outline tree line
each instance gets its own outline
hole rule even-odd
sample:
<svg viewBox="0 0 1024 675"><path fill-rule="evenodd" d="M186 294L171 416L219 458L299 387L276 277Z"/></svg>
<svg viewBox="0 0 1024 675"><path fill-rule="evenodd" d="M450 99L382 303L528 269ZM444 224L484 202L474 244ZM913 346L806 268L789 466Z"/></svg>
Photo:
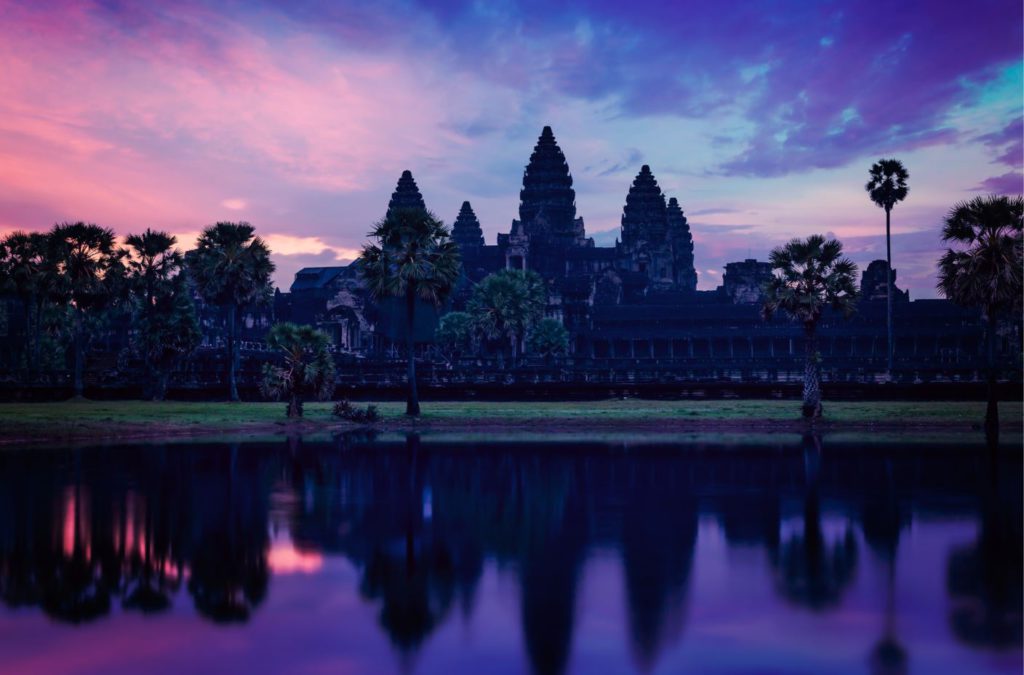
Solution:
<svg viewBox="0 0 1024 675"><path fill-rule="evenodd" d="M127 236L120 247L111 229L81 222L57 224L47 233L14 232L0 241L0 291L17 294L24 306L22 340L14 360L31 374L67 354L74 395L82 397L85 350L89 342L114 317L128 318L130 349L145 363L149 397L164 398L169 372L197 347L201 339L194 298L221 309L226 319L227 382L229 399L237 401L237 323L242 307L269 301L272 294L270 250L249 223L220 222L203 230L195 248L181 255L171 234L151 230ZM994 347L998 317L1021 311L1023 198L991 195L955 204L944 220L941 240L949 247L938 262L938 290L952 302L979 309L985 318L989 373L986 430L998 428ZM444 307L462 279L459 251L447 226L426 208L392 209L374 226L358 260L360 274L372 299L399 298L406 309L407 415L420 414L413 328L420 303ZM474 284L465 310L442 315L434 340L439 353L449 360L484 348L516 363L525 351L547 357L568 352L568 333L559 320L544 317L548 296L547 282L531 270L502 270ZM802 325L805 336L804 416L821 416L820 356L816 345L817 324L827 306L849 315L857 309L856 265L844 256L840 241L815 235L776 247L770 254L773 276L763 289L765 319L781 312ZM335 373L327 336L311 327L280 323L272 328L268 343L282 355L285 365L265 364L261 390L268 396L288 398L288 415L300 415L304 397L328 398L333 390ZM887 354L891 373L893 349L890 225L892 208L907 197L909 174L899 160L887 159L872 165L865 188L873 202L885 210L887 251Z"/></svg>
<svg viewBox="0 0 1024 675"><path fill-rule="evenodd" d="M127 319L129 349L144 365L147 385L145 396L159 400L165 396L169 373L199 346L202 337L194 299L222 308L227 318L228 385L230 399L239 400L235 382L237 318L243 305L268 301L272 295L270 276L274 269L269 249L248 223L219 222L203 230L195 249L180 253L175 236L153 229L126 236L120 246L112 229L85 222L59 223L47 232L14 232L0 240L0 292L14 293L23 303L21 343L14 345L13 363L33 377L44 367L59 369L67 365L75 398L84 394L84 364L88 345L117 321Z"/></svg>

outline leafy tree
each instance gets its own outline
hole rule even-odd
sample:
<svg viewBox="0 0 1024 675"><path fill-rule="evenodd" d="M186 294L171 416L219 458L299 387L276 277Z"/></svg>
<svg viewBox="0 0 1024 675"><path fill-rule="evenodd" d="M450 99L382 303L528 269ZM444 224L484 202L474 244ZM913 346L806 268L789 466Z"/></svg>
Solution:
<svg viewBox="0 0 1024 675"><path fill-rule="evenodd" d="M521 353L525 335L543 316L547 300L546 286L541 276L531 270L503 270L486 277L475 286L468 304L468 310L482 333L487 339L508 341L512 345L514 360Z"/></svg>
<svg viewBox="0 0 1024 675"><path fill-rule="evenodd" d="M560 321L550 318L544 318L531 330L527 342L527 346L530 352L546 358L559 355L567 354L569 343L569 336L568 332Z"/></svg>
<svg viewBox="0 0 1024 675"><path fill-rule="evenodd" d="M268 301L272 292L270 277L275 268L268 248L261 238L254 236L254 227L248 223L219 222L204 230L197 242L197 248L187 253L184 261L201 297L209 304L223 307L226 311L228 327L227 343L229 367L228 379L230 400L239 401L236 381L237 360L236 345L236 324L240 308L246 305Z"/></svg>
<svg viewBox="0 0 1024 675"><path fill-rule="evenodd" d="M987 322L988 399L985 422L986 431L991 434L998 432L998 409L995 388L996 375L995 350L997 318L1002 313L1021 310L1024 237L1024 197L980 196L954 205L946 217L941 240L950 246L938 262L938 289L948 298L961 305L980 308Z"/></svg>
<svg viewBox="0 0 1024 675"><path fill-rule="evenodd" d="M287 411L287 417L303 417L303 401L308 397L327 399L333 392L335 384L335 365L329 348L330 342L328 335L310 326L286 322L275 324L266 338L270 347L281 352L284 359L284 365L264 364L261 388L265 396L276 398L287 396L289 400Z"/></svg>
<svg viewBox="0 0 1024 675"><path fill-rule="evenodd" d="M762 313L766 320L780 310L803 325L805 340L805 372L802 410L805 417L821 417L820 357L817 352L816 335L817 324L825 307L830 306L848 316L854 312L857 298L856 281L857 266L842 254L842 245L838 240L827 239L820 235L812 235L805 240L794 239L787 244L772 250L770 260L773 270L773 277L765 286L765 297Z"/></svg>
<svg viewBox="0 0 1024 675"><path fill-rule="evenodd" d="M81 397L84 390L83 374L86 336L86 321L89 313L103 308L112 298L112 282L120 273L121 267L113 231L96 225L79 222L71 224L67 223L55 225L48 237L48 248L47 257L51 266L52 280L51 293L58 302L69 303L72 316L72 329L73 389L75 397Z"/></svg>
<svg viewBox="0 0 1024 675"><path fill-rule="evenodd" d="M177 238L164 232L147 229L144 233L128 236L125 241L127 248L124 256L128 283L133 299L133 322L138 330L136 346L144 361L156 401L165 397L169 372L181 357L190 353L199 345L201 335L188 285L182 272L184 267L184 257L174 248Z"/></svg>
<svg viewBox="0 0 1024 675"><path fill-rule="evenodd" d="M893 281L890 234L890 222L891 212L894 206L905 199L909 191L907 184L909 173L901 162L895 158L878 160L869 171L870 178L865 188L874 204L885 210L886 216L887 303L887 368L891 377L894 365L894 334L893 311Z"/></svg>
<svg viewBox="0 0 1024 675"><path fill-rule="evenodd" d="M377 299L388 297L404 298L406 307L408 378L407 416L416 416L420 414L416 377L414 347L414 330L417 300L425 300L439 307L452 291L460 272L458 246L451 240L448 228L429 211L419 208L400 208L390 210L369 235L375 242L364 246L361 256L361 271L371 296Z"/></svg>
<svg viewBox="0 0 1024 675"><path fill-rule="evenodd" d="M48 242L46 234L15 231L0 241L0 292L6 291L14 293L21 301L24 309L22 330L23 338L19 360L24 360L30 372L35 371L38 364L38 347L42 313L45 300L50 268L47 264Z"/></svg>
<svg viewBox="0 0 1024 675"><path fill-rule="evenodd" d="M441 317L438 327L435 333L435 342L440 352L449 360L472 348L475 327L472 316L467 312L449 312Z"/></svg>

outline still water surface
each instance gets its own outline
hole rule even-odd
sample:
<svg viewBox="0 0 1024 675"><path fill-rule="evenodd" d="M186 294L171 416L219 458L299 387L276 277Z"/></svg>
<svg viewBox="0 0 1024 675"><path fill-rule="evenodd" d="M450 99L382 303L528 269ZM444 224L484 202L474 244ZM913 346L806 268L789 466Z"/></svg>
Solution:
<svg viewBox="0 0 1024 675"><path fill-rule="evenodd" d="M639 672L761 673L1008 673L1021 671L1022 516L1020 439L994 457L975 442L933 444L908 437L890 443L807 436L600 439L363 435L316 442L301 439L227 444L154 444L58 450L4 450L0 459L0 672L243 672L592 673Z"/></svg>

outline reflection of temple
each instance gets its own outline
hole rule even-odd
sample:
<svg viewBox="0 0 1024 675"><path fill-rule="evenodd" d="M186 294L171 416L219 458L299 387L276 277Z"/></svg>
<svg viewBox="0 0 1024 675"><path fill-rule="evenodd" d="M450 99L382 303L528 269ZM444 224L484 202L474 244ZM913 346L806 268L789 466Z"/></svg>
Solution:
<svg viewBox="0 0 1024 675"><path fill-rule="evenodd" d="M618 241L611 247L596 246L578 215L572 174L549 126L544 128L524 170L518 216L494 244L486 244L481 226L469 201L463 202L451 228L463 260L464 277L451 306L458 310L468 297L472 283L505 268L535 270L547 280L549 293L547 315L561 320L569 330L576 366L647 367L659 374L670 373L683 378L721 377L725 374L771 380L786 371L803 372L800 327L781 319L767 323L758 316L763 284L771 274L770 264L752 259L728 263L717 291L698 291L692 234L679 200L663 193L649 165L642 166L626 193ZM385 353L396 337L395 322L386 310L377 315L361 287L355 264L344 267L308 268L297 273L290 292L277 296L276 316L324 327L344 350L360 354ZM981 324L976 313L942 300L909 301L909 293L897 288L893 297L900 305L895 314L897 367L923 379L964 377L983 364ZM863 272L861 310L849 321L827 313L820 330L820 347L826 368L835 368L846 378L868 377L885 368L886 262L874 260ZM409 171L402 174L388 207L425 204ZM1006 359L1018 359L1020 339L1019 323L1001 331L999 351ZM417 342L430 343L437 313L424 310L415 331Z"/></svg>
<svg viewBox="0 0 1024 675"><path fill-rule="evenodd" d="M206 620L244 622L267 609L275 587L269 576L288 567L316 571L327 556L343 556L356 572L353 584L375 615L376 625L403 663L410 663L446 622L474 618L485 568L505 570L513 581L524 657L533 672L572 671L580 646L582 590L591 559L612 553L612 583L624 591L620 624L627 658L641 671L662 669L701 622L692 609L705 529L715 524L727 548L753 550L765 574L750 575L787 604L824 613L841 608L861 567L876 567L866 578L884 579L895 558L901 530L915 514L943 513L979 522L977 540L955 541L942 560L909 560L904 572L924 563L941 567L953 633L968 646L1020 648L1021 532L1019 453L1004 465L1000 487L982 492L966 476L984 475L985 457L975 447L863 445L855 442L825 444L808 435L801 447L785 436L733 446L727 439L686 445L587 441L524 443L404 438L349 437L330 443L266 443L85 449L71 463L65 450L0 454L0 601L11 607L37 606L61 622L86 622L120 607L130 611L164 612L181 593ZM879 672L895 672L914 655L903 654L892 602L877 602L882 639L870 655ZM892 597L895 577L888 575L888 588L857 588L859 612L874 598ZM317 592L339 592L331 576ZM861 535L871 552L861 553L854 533Z"/></svg>

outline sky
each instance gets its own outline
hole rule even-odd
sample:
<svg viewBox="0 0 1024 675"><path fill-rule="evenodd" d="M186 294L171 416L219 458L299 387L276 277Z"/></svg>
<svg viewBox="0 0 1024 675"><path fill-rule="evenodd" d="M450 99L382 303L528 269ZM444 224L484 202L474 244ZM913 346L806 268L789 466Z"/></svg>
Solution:
<svg viewBox="0 0 1024 675"><path fill-rule="evenodd" d="M899 157L910 171L910 195L893 212L893 257L899 283L915 298L933 297L942 218L954 203L985 193L1022 193L1024 10L1019 0L892 2L778 0L755 2L558 2L547 0L324 2L159 2L0 0L0 232L46 229L56 222L84 220L113 228L120 235L156 228L171 231L187 249L204 226L223 220L252 222L274 252L276 284L287 290L296 269L351 261L385 208L402 169L412 170L429 208L450 224L464 199L471 201L490 244L516 218L523 170L543 126L551 125L574 176L578 213L599 245L614 244L628 187L643 164L649 164L664 192L679 199L693 230L700 289L718 286L725 262L766 257L772 247L817 232L837 236L860 267L885 255L884 214L863 191L870 165L882 157Z"/></svg>

